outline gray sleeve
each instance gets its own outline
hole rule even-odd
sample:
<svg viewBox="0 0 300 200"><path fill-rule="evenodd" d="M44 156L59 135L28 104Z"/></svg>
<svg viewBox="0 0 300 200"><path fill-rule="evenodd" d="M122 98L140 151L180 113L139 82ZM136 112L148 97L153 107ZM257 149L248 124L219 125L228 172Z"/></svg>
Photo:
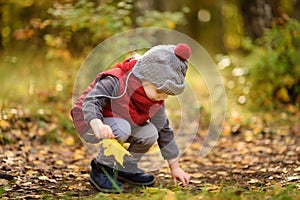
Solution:
<svg viewBox="0 0 300 200"><path fill-rule="evenodd" d="M172 159L178 157L179 153L179 150L175 140L174 134L173 130L169 127L169 121L166 114L165 110L165 106L157 112L155 116L153 116L150 120L152 124L154 124L158 131L159 136L158 141L157 141L161 151L162 156L167 160Z"/></svg>
<svg viewBox="0 0 300 200"><path fill-rule="evenodd" d="M108 104L109 104L111 100L107 97L113 96L111 97L115 97L118 95L119 87L119 82L117 78L112 76L105 76L105 77L99 80L98 81L95 86L86 96L83 103L82 108L84 116L84 119L87 124L89 124L90 120L97 118L103 120L102 108Z"/></svg>

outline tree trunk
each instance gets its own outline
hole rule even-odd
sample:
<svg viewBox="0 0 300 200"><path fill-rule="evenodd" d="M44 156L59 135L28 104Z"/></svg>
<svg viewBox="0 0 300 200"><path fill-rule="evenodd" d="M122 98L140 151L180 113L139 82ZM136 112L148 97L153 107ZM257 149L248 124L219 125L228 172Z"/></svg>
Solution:
<svg viewBox="0 0 300 200"><path fill-rule="evenodd" d="M300 7L300 0L297 0L294 6L294 8L292 16L293 17L298 20L300 20L300 11L299 13Z"/></svg>
<svg viewBox="0 0 300 200"><path fill-rule="evenodd" d="M240 3L240 7L244 22L244 25L247 36L248 35L254 40L260 37L264 34L265 29L267 29L271 27L273 21L280 16L277 0L241 0Z"/></svg>

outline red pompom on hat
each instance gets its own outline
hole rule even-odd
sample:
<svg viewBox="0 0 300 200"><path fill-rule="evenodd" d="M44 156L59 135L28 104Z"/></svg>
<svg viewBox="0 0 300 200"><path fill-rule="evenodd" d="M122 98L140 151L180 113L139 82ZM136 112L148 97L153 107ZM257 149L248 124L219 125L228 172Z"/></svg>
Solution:
<svg viewBox="0 0 300 200"><path fill-rule="evenodd" d="M191 55L191 51L190 47L186 44L182 43L180 43L175 47L174 51L176 56L183 60L187 60L190 56Z"/></svg>

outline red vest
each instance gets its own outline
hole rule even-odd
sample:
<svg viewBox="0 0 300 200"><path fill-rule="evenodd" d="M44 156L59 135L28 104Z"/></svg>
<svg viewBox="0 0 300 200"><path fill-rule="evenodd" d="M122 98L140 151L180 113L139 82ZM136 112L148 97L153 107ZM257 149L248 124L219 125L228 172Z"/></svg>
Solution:
<svg viewBox="0 0 300 200"><path fill-rule="evenodd" d="M82 104L87 94L93 89L96 84L98 80L107 75L111 75L115 77L119 80L120 86L118 94L119 98L112 100L111 104L106 105L103 109L102 113L104 117L114 117L126 119L130 123L133 125L140 125L144 123L149 119L154 116L157 112L163 105L164 101L153 101L148 98L147 97L140 81L135 77L131 74L129 78L127 88L126 87L126 80L131 70L134 66L136 64L137 60L131 58L127 58L123 63L119 63L112 69L98 74L96 78L82 94L78 99L73 107L71 111L71 115L76 129L80 135L87 132L91 128L85 123L82 108ZM125 89L127 91L122 95Z"/></svg>

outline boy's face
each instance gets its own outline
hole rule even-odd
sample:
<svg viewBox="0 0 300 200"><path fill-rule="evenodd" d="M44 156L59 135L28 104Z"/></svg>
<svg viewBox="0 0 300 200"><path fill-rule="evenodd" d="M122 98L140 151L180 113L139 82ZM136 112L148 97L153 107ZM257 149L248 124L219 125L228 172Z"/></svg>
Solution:
<svg viewBox="0 0 300 200"><path fill-rule="evenodd" d="M158 90L156 86L150 82L145 80L142 80L142 84L145 92L148 98L152 100L152 101L156 101L165 100L168 96L169 95Z"/></svg>

